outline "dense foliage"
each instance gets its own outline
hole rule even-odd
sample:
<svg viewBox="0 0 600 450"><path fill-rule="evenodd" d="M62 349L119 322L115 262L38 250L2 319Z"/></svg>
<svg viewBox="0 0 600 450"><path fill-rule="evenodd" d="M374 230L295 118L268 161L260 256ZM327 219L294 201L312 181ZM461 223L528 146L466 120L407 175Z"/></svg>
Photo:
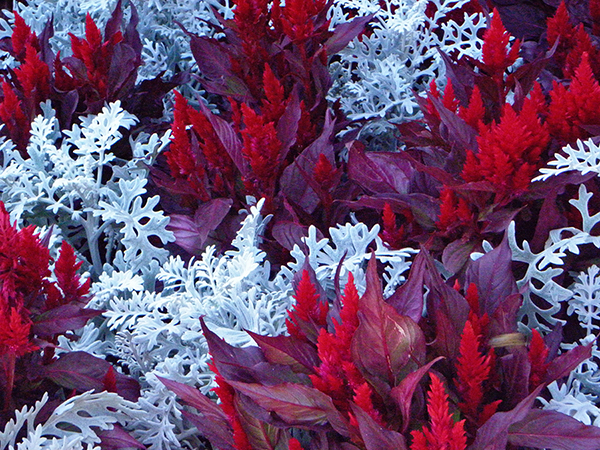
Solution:
<svg viewBox="0 0 600 450"><path fill-rule="evenodd" d="M0 402L1 449L260 449L461 450L531 448L600 449L600 353L596 341L600 318L600 46L600 0L528 3L463 0L329 0L141 1L34 0L17 3L0 15Z"/></svg>

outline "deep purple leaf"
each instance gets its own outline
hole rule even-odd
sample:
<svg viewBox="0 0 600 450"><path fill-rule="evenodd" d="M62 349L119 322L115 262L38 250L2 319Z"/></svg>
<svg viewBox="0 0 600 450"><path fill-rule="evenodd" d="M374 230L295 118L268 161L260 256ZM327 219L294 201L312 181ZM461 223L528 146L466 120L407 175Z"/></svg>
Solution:
<svg viewBox="0 0 600 450"><path fill-rule="evenodd" d="M408 374L400 383L400 384L392 389L390 394L392 398L398 406L402 415L402 431L403 433L407 431L410 421L410 413L413 395L421 380L434 364L443 358L441 355L427 364Z"/></svg>
<svg viewBox="0 0 600 450"><path fill-rule="evenodd" d="M598 450L600 446L600 428L596 426L586 425L572 417L554 410L531 410L524 419L510 426L508 436L508 442L518 446L540 448L555 450Z"/></svg>
<svg viewBox="0 0 600 450"><path fill-rule="evenodd" d="M552 360L548 368L544 381L548 383L569 375L580 363L591 357L593 342L591 342L586 345L580 345L564 353Z"/></svg>
<svg viewBox="0 0 600 450"><path fill-rule="evenodd" d="M523 346L506 347L506 354L499 357L499 364L503 379L504 391L511 393L503 399L503 407L507 409L515 406L529 395L529 381L531 370L531 364L529 360L527 349Z"/></svg>
<svg viewBox="0 0 600 450"><path fill-rule="evenodd" d="M381 285L376 269L376 260L372 255L367 270L367 289L360 299L358 313L359 325L354 334L352 341L352 360L368 381L385 383L392 387L396 386L409 373L414 370L424 362L425 352L425 336L415 321L409 317L398 314L394 308L383 300ZM365 352L364 343L368 343L369 349Z"/></svg>
<svg viewBox="0 0 600 450"><path fill-rule="evenodd" d="M290 201L300 206L306 213L311 214L316 208L320 201L314 190L306 180L306 174L312 174L321 153L335 166L335 156L332 143L335 121L328 112L326 119L321 135L297 156L294 162L285 168L280 179L280 189ZM301 170L305 172L304 176Z"/></svg>
<svg viewBox="0 0 600 450"><path fill-rule="evenodd" d="M75 389L81 392L93 389L99 391L105 390L104 379L111 365L106 361L84 352L78 351L61 354L59 359L44 367L45 376L57 384L68 389ZM138 382L132 378L115 371L117 393L127 400L135 401L139 398L140 392L140 387Z"/></svg>
<svg viewBox="0 0 600 450"><path fill-rule="evenodd" d="M517 332L518 312L523 302L521 293L516 293L510 295L503 300L490 317L490 330L489 335L492 336Z"/></svg>
<svg viewBox="0 0 600 450"><path fill-rule="evenodd" d="M249 164L247 160L243 155L242 150L242 144L238 135L231 124L220 117L214 114L200 101L199 106L200 110L203 112L211 124L221 143L228 153L240 173L243 177L248 176L251 172Z"/></svg>
<svg viewBox="0 0 600 450"><path fill-rule="evenodd" d="M403 435L395 431L384 428L380 425L361 408L353 403L350 404L353 413L358 423L360 434L367 450L403 450L407 449L406 441Z"/></svg>
<svg viewBox="0 0 600 450"><path fill-rule="evenodd" d="M404 194L408 192L408 187L412 170L409 162L399 157L397 152L365 152L362 145L355 144L351 146L349 153L347 169L349 177L366 190L372 193L382 194L387 193L399 193Z"/></svg>
<svg viewBox="0 0 600 450"><path fill-rule="evenodd" d="M467 287L471 282L477 286L479 295L481 313L487 313L491 316L498 306L510 295L517 293L517 287L512 270L512 253L508 244L508 240L506 237L498 247L487 253L476 260L471 262L466 270L465 283Z"/></svg>
<svg viewBox="0 0 600 450"><path fill-rule="evenodd" d="M441 119L440 130L441 137L455 149L477 151L478 147L476 138L478 134L476 130L470 126L461 118L455 113L445 108L441 100L429 94L429 99L436 109Z"/></svg>
<svg viewBox="0 0 600 450"><path fill-rule="evenodd" d="M62 305L45 312L33 319L32 332L39 337L47 338L73 330L80 329L91 319L103 313L103 310L88 309L76 304L71 303Z"/></svg>
<svg viewBox="0 0 600 450"><path fill-rule="evenodd" d="M196 426L202 435L219 448L226 450L231 450L235 449L232 430L226 415L218 405L200 392L198 389L178 382L166 379L161 377L157 377L166 387L177 395L187 405L197 409L200 414L194 414L184 411L184 415Z"/></svg>
<svg viewBox="0 0 600 450"><path fill-rule="evenodd" d="M292 336L262 336L252 332L248 331L248 333L258 345L262 351L265 357L270 363L290 366L294 372L310 374L314 373L314 368L318 366L320 362L315 347Z"/></svg>
<svg viewBox="0 0 600 450"><path fill-rule="evenodd" d="M331 37L323 44L328 55L333 55L344 49L348 44L351 41L356 37L364 30L367 23L371 21L374 16L373 14L367 16L356 18L349 22L342 23L336 26Z"/></svg>
<svg viewBox="0 0 600 450"><path fill-rule="evenodd" d="M529 413L537 397L544 386L540 385L528 396L520 402L516 407L509 411L505 412L497 412L482 426L478 429L474 443L469 448L469 450L506 450L508 441L509 429L512 425L525 419Z"/></svg>
<svg viewBox="0 0 600 450"><path fill-rule="evenodd" d="M423 312L424 276L424 272L426 268L426 256L420 251L416 256L412 263L408 277L405 283L398 288L386 301L389 304L395 309L398 314L407 316L417 323L421 320Z"/></svg>
<svg viewBox="0 0 600 450"><path fill-rule="evenodd" d="M442 263L447 270L454 274L458 273L469 260L470 255L474 250L477 244L476 242L465 237L463 237L452 242L445 247L442 253Z"/></svg>
<svg viewBox="0 0 600 450"><path fill-rule="evenodd" d="M170 221L167 228L175 234L177 244L191 254L197 254L203 249L210 232L215 230L226 216L233 204L233 200L224 198L217 198L209 201L199 206L194 215L193 219L185 215L174 214L170 216Z"/></svg>
<svg viewBox="0 0 600 450"><path fill-rule="evenodd" d="M101 439L100 447L104 450L118 450L132 448L146 449L145 445L135 439L118 424L114 424L112 429L108 430L100 430L97 434Z"/></svg>
<svg viewBox="0 0 600 450"><path fill-rule="evenodd" d="M284 248L289 251L293 249L295 245L301 246L303 238L308 236L308 227L296 222L279 220L273 224L271 231L273 238Z"/></svg>
<svg viewBox="0 0 600 450"><path fill-rule="evenodd" d="M290 95L285 111L277 122L276 131L278 140L281 142L281 149L280 156L281 160L285 160L291 146L295 144L297 138L298 126L301 115L300 103L297 89L294 89Z"/></svg>
<svg viewBox="0 0 600 450"><path fill-rule="evenodd" d="M236 410L242 427L247 437L252 450L282 450L288 448L289 434L283 429L270 424L268 422L261 420L254 415L251 410L247 409L244 402L239 401L239 397L237 397L235 403Z"/></svg>
<svg viewBox="0 0 600 450"><path fill-rule="evenodd" d="M104 40L107 41L111 39L116 33L120 31L123 18L122 4L122 0L118 0L112 13L110 18L106 23L104 31Z"/></svg>
<svg viewBox="0 0 600 450"><path fill-rule="evenodd" d="M344 417L335 407L330 397L314 388L293 383L284 383L272 386L266 386L255 383L246 383L234 381L228 381L238 392L248 396L261 407L275 414L290 426L304 428L323 427L329 425L336 431L344 436L348 436L348 425Z"/></svg>

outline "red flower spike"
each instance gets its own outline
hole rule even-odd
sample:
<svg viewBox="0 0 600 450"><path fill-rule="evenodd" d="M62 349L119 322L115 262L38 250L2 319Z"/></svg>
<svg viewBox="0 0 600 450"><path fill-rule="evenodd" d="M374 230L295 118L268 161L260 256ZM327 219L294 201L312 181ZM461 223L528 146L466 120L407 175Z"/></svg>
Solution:
<svg viewBox="0 0 600 450"><path fill-rule="evenodd" d="M367 382L365 382L354 389L354 395L353 399L356 404L360 407L377 423L382 426L385 426L383 419L380 413L374 407L372 399L373 391Z"/></svg>
<svg viewBox="0 0 600 450"><path fill-rule="evenodd" d="M479 315L479 296L478 292L477 287L474 283L470 283L465 294L465 298L469 304L471 310L474 314Z"/></svg>
<svg viewBox="0 0 600 450"><path fill-rule="evenodd" d="M50 91L50 71L48 65L41 60L36 49L28 43L25 52L26 54L24 62L15 71L16 76L23 90L23 96L33 103L30 107L35 108L41 102L48 98Z"/></svg>
<svg viewBox="0 0 600 450"><path fill-rule="evenodd" d="M292 437L292 438L289 439L288 444L288 450L303 450L303 449L300 443L297 439Z"/></svg>
<svg viewBox="0 0 600 450"><path fill-rule="evenodd" d="M187 132L187 126L189 122L189 118L187 112L187 101L179 92L175 91L175 96L174 119L172 126L171 144L168 152L166 152L167 161L172 175L177 178L185 177L195 172L196 168L196 164L193 156L191 152L191 146Z"/></svg>
<svg viewBox="0 0 600 450"><path fill-rule="evenodd" d="M13 53L17 60L23 62L26 55L26 46L29 45L33 47L36 51L39 51L39 43L36 34L32 32L29 26L25 22L23 18L15 11L14 14L14 21L13 32L11 38L11 42Z"/></svg>
<svg viewBox="0 0 600 450"><path fill-rule="evenodd" d="M265 63L263 78L263 87L265 95L262 101L262 112L263 116L267 122L277 122L285 111L286 105L284 89L280 81L276 77L269 64Z"/></svg>
<svg viewBox="0 0 600 450"><path fill-rule="evenodd" d="M466 434L464 428L464 420L454 423L449 408L448 395L441 380L434 374L430 374L431 382L429 391L427 395L427 407L430 425L429 427L424 427L422 431L415 430L411 433L413 440L411 446L411 450L465 450L467 445Z"/></svg>
<svg viewBox="0 0 600 450"><path fill-rule="evenodd" d="M482 355L479 349L480 343L480 335L475 333L474 328L470 320L467 320L461 338L459 349L459 355L456 366L457 372L457 379L456 384L463 400L459 405L460 409L475 422L479 424L479 409L482 405L484 396L483 384L489 377L492 364L492 352L486 356Z"/></svg>
<svg viewBox="0 0 600 450"><path fill-rule="evenodd" d="M467 124L476 129L479 130L484 126L483 124L486 112L481 95L481 91L476 84L471 94L468 107L459 109L459 115Z"/></svg>
<svg viewBox="0 0 600 450"><path fill-rule="evenodd" d="M59 258L56 262L54 272L56 276L58 285L62 292L61 304L65 304L75 302L82 303L86 303L90 285L90 278L83 282L77 272L83 263L77 261L73 248L65 241L62 242Z"/></svg>
<svg viewBox="0 0 600 450"><path fill-rule="evenodd" d="M273 184L277 175L279 169L281 144L277 137L275 127L273 122L266 122L265 119L245 104L241 104L241 108L245 129L241 132L243 139L243 145L242 154L249 161L253 174L253 179L257 181L262 190L259 194L270 197L270 190L274 188Z"/></svg>
<svg viewBox="0 0 600 450"><path fill-rule="evenodd" d="M539 332L535 328L532 332L532 338L529 346L528 357L531 365L531 369L529 379L529 383L530 391L534 389L543 382L545 376L549 365L548 358L549 354L549 350Z"/></svg>
<svg viewBox="0 0 600 450"><path fill-rule="evenodd" d="M386 202L384 205L382 216L383 225L383 229L380 235L381 238L388 247L392 249L401 249L404 238L404 226L397 227L396 222L396 215L393 211L390 205Z"/></svg>
<svg viewBox="0 0 600 450"><path fill-rule="evenodd" d="M458 110L459 102L455 97L455 95L451 79L448 78L444 93L443 103L444 107L454 113Z"/></svg>
<svg viewBox="0 0 600 450"><path fill-rule="evenodd" d="M483 62L490 75L501 80L505 71L514 63L518 57L520 46L520 42L517 38L508 52L506 51L511 37L504 27L499 12L494 8L490 28L484 32L482 54Z"/></svg>
<svg viewBox="0 0 600 450"><path fill-rule="evenodd" d="M576 68L581 64L583 54L587 52L588 58L588 63L591 63L592 67L595 69L594 72L598 73L598 52L589 35L585 30L583 24L580 24L576 29L574 40L574 44L571 50L567 53L566 60L564 64L563 73L566 78L573 78Z"/></svg>
<svg viewBox="0 0 600 450"><path fill-rule="evenodd" d="M547 20L547 39L550 47L554 46L557 40L560 38L558 51L563 51L570 46L575 34L575 29L570 22L570 17L565 3L563 0L558 7L553 17Z"/></svg>
<svg viewBox="0 0 600 450"><path fill-rule="evenodd" d="M316 288L311 281L308 271L304 270L300 281L298 284L294 297L296 301L292 311L288 312L289 317L286 321L288 331L295 336L303 336L299 326L299 321L314 323L317 327L326 329L327 325L326 319L329 308L327 302L319 300L316 292Z"/></svg>
<svg viewBox="0 0 600 450"><path fill-rule="evenodd" d="M29 339L30 336L31 322L28 317L24 318L19 312L16 307L0 312L0 348L3 348L10 353L18 357L22 356L38 349Z"/></svg>
<svg viewBox="0 0 600 450"><path fill-rule="evenodd" d="M29 138L30 122L24 113L20 101L15 93L7 82L3 80L2 87L4 97L0 106L0 121L5 124L9 136L21 151L25 153Z"/></svg>
<svg viewBox="0 0 600 450"><path fill-rule="evenodd" d="M578 139L588 138L589 134L580 125L600 125L600 113L597 107L600 102L600 86L596 80L592 71L587 53L584 53L581 58L581 63L575 71L575 75L568 90L561 84L555 82L550 93L551 101L547 121L554 136L566 143L571 143Z"/></svg>
<svg viewBox="0 0 600 450"><path fill-rule="evenodd" d="M333 177L335 173L335 169L327 157L322 153L320 153L316 164L314 170L314 177L317 182L324 190L328 191L331 187L333 181Z"/></svg>
<svg viewBox="0 0 600 450"><path fill-rule="evenodd" d="M443 231L447 230L450 226L454 224L455 220L455 211L457 203L454 193L452 190L445 186L444 186L440 194L440 213L436 222L436 226L439 230ZM467 156L467 162L468 160L468 154Z"/></svg>

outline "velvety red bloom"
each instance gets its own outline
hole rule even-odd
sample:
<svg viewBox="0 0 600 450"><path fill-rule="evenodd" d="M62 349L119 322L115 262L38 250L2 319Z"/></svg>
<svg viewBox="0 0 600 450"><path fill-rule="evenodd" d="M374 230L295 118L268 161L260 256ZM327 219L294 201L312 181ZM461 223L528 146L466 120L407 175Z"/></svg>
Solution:
<svg viewBox="0 0 600 450"><path fill-rule="evenodd" d="M456 385L463 401L459 405L460 409L473 421L480 424L480 409L483 405L484 395L484 384L489 378L493 362L493 349L485 357L480 351L480 335L476 334L470 320L467 320L461 338L459 349L459 355L456 366L457 372L457 376Z"/></svg>
<svg viewBox="0 0 600 450"><path fill-rule="evenodd" d="M548 358L549 354L549 350L539 332L535 328L532 332L532 338L529 346L528 357L531 365L531 369L529 379L529 384L530 390L534 389L543 381L549 366Z"/></svg>
<svg viewBox="0 0 600 450"><path fill-rule="evenodd" d="M28 317L21 314L15 306L8 310L0 311L0 347L5 350L1 353L10 352L18 358L39 348L30 341L30 336L31 322Z"/></svg>
<svg viewBox="0 0 600 450"><path fill-rule="evenodd" d="M546 23L547 27L547 40L550 47L554 46L557 40L560 39L555 55L555 57L562 59L563 63L566 56L566 51L572 47L576 30L570 22L570 17L565 2L562 0L556 11L554 16L548 19Z"/></svg>
<svg viewBox="0 0 600 450"><path fill-rule="evenodd" d="M281 117L286 108L286 103L284 88L273 72L269 64L265 62L263 80L264 97L262 100L262 106L261 111L265 121L268 122L277 122Z"/></svg>
<svg viewBox="0 0 600 450"><path fill-rule="evenodd" d="M80 275L77 273L83 262L78 262L73 249L66 241L63 241L61 248L59 257L56 262L54 271L57 281L58 286L62 292L61 304L65 304L74 302L83 303L87 303L91 278L82 282ZM55 305L47 305L52 307Z"/></svg>
<svg viewBox="0 0 600 450"><path fill-rule="evenodd" d="M354 389L353 401L366 412L367 412L372 419L380 425L384 427L384 421L382 417L380 412L375 409L373 402L373 390L366 381L362 384Z"/></svg>
<svg viewBox="0 0 600 450"><path fill-rule="evenodd" d="M298 284L294 297L296 301L292 311L288 312L289 317L286 321L287 328L290 334L303 338L303 335L299 327L299 321L314 323L319 328L326 328L327 324L326 320L329 308L328 303L320 300L316 292L316 288L311 281L308 271L304 270L300 281Z"/></svg>
<svg viewBox="0 0 600 450"><path fill-rule="evenodd" d="M335 168L329 160L325 155L321 153L315 166L314 171L314 177L317 182L324 190L328 190L331 188L333 181L333 177L335 173Z"/></svg>
<svg viewBox="0 0 600 450"><path fill-rule="evenodd" d="M413 440L411 446L411 450L465 450L467 445L466 435L464 427L464 419L458 422L453 421L449 406L448 395L445 390L443 383L433 372L430 376L431 380L430 389L427 396L427 408L430 426L422 428L422 431L415 430L411 432Z"/></svg>
<svg viewBox="0 0 600 450"><path fill-rule="evenodd" d="M598 107L600 103L600 86L594 76L586 53L583 53L579 67L575 70L575 75L568 90L561 84L555 82L550 93L551 100L547 122L553 135L565 143L571 143L576 140L588 137L589 133L580 126L585 125L600 125L600 111Z"/></svg>
<svg viewBox="0 0 600 450"><path fill-rule="evenodd" d="M474 215L465 199L457 197L453 190L445 186L443 186L440 196L440 213L436 225L439 231L449 231L458 226L468 226L473 223ZM465 166L469 163L470 153L467 153L467 163Z"/></svg>
<svg viewBox="0 0 600 450"><path fill-rule="evenodd" d="M23 111L21 102L9 84L5 80L2 83L3 98L0 104L0 119L6 127L9 136L22 153L26 154L26 149L29 139L30 121Z"/></svg>
<svg viewBox="0 0 600 450"><path fill-rule="evenodd" d="M288 450L303 450L301 445L299 441L295 438L293 438L293 437L289 439L288 444Z"/></svg>
<svg viewBox="0 0 600 450"><path fill-rule="evenodd" d="M39 43L36 34L32 32L29 26L25 22L23 18L15 11L14 14L14 22L13 31L11 37L11 42L13 54L17 60L23 62L26 56L26 50L27 44L31 46L37 51L39 51Z"/></svg>
<svg viewBox="0 0 600 450"><path fill-rule="evenodd" d="M71 46L74 57L81 60L84 64L86 68L88 81L101 97L106 97L108 88L108 74L115 45L122 41L123 37L120 31L114 34L108 42L103 42L102 34L89 13L86 16L86 22L85 39L81 39L69 33L71 40Z"/></svg>
<svg viewBox="0 0 600 450"><path fill-rule="evenodd" d="M273 196L274 182L279 170L281 145L273 122L266 122L263 117L258 114L252 109L245 104L241 104L241 110L245 127L242 131L243 145L242 153L249 162L252 169L252 180L246 180L253 182L258 194L269 197Z"/></svg>
<svg viewBox="0 0 600 450"><path fill-rule="evenodd" d="M518 57L520 46L520 42L517 38L508 51L507 49L510 39L510 35L504 27L498 11L494 9L491 23L489 28L484 34L483 41L482 56L486 71L492 76L496 78L502 79L505 71L512 65L513 65Z"/></svg>
<svg viewBox="0 0 600 450"><path fill-rule="evenodd" d="M390 205L386 202L384 205L382 216L383 226L382 232L380 234L381 239L385 242L388 247L392 249L397 249L401 248L404 238L404 227L402 226L398 227L396 221L396 215L393 211Z"/></svg>
<svg viewBox="0 0 600 450"><path fill-rule="evenodd" d="M537 113L538 109L537 99L527 98L524 102L522 109L518 114L509 104L504 106L500 123L491 125L489 128L482 130L477 140L479 145L479 151L476 155L468 150L466 162L463 168L462 177L466 182L487 180L497 188L497 194L510 196L514 193L526 190L540 163L540 155L548 144L550 139L547 126L541 123Z"/></svg>
<svg viewBox="0 0 600 450"><path fill-rule="evenodd" d="M459 115L466 123L477 130L483 129L486 111L484 106L479 87L475 85L472 91L468 107L460 108Z"/></svg>
<svg viewBox="0 0 600 450"><path fill-rule="evenodd" d="M323 0L291 0L286 2L282 9L278 19L285 34L293 41L299 43L312 36L314 29L314 24L311 18L318 15L325 6L326 2Z"/></svg>
<svg viewBox="0 0 600 450"><path fill-rule="evenodd" d="M23 63L15 71L16 76L21 86L24 97L30 101L32 109L37 107L38 104L48 98L50 91L50 71L48 65L40 59L38 52L31 44L26 44L26 55Z"/></svg>

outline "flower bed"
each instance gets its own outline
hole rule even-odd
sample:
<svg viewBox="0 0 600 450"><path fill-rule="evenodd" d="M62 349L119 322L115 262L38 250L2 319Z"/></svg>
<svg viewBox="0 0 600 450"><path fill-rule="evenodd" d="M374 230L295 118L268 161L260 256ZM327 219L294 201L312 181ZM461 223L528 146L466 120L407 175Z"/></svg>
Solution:
<svg viewBox="0 0 600 450"><path fill-rule="evenodd" d="M0 172L0 449L260 449L461 450L529 448L600 449L600 377L596 336L600 323L600 146L600 1L566 2L556 7L455 0L377 2L370 0L212 1L110 1L30 0L1 13Z"/></svg>

